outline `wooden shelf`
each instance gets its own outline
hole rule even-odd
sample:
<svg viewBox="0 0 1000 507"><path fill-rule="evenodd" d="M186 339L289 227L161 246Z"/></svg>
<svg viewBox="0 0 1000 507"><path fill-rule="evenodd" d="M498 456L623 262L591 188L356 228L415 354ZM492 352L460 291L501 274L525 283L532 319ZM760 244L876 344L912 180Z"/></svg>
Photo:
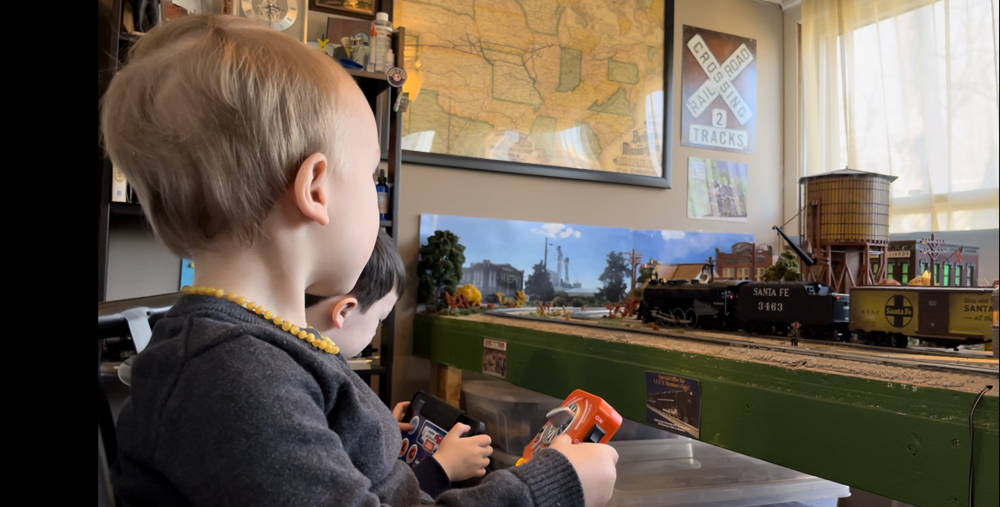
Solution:
<svg viewBox="0 0 1000 507"><path fill-rule="evenodd" d="M361 70L344 68L355 80L358 85L367 96L370 95L369 99L370 101L376 96L384 92L390 88L387 78L385 73L371 72Z"/></svg>
<svg viewBox="0 0 1000 507"><path fill-rule="evenodd" d="M388 84L386 73L374 72L356 69L345 68L345 70L356 79L371 80L385 82L387 86Z"/></svg>
<svg viewBox="0 0 1000 507"><path fill-rule="evenodd" d="M144 215L141 205L128 203L112 202L109 208L109 213L111 216L126 217L137 217L142 218Z"/></svg>
<svg viewBox="0 0 1000 507"><path fill-rule="evenodd" d="M385 367L375 367L370 369L357 369L353 370L357 375L363 378L372 376L383 375L386 371Z"/></svg>

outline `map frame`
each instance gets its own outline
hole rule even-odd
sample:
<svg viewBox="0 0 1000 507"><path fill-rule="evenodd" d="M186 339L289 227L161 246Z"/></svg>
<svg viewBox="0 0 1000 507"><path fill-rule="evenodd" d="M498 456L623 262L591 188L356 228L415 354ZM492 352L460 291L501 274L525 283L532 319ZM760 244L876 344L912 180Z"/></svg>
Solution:
<svg viewBox="0 0 1000 507"><path fill-rule="evenodd" d="M389 13L391 21L393 10L393 0L368 0L371 4L371 11L358 9L354 9L340 5L338 0L308 0L308 10L326 14L330 14L343 17L373 21L375 20L375 14L380 11Z"/></svg>
<svg viewBox="0 0 1000 507"><path fill-rule="evenodd" d="M674 82L675 70L674 41L675 31L675 0L664 0L664 46L663 69L664 97L663 126L661 162L663 171L661 176L650 176L620 173L604 170L589 170L550 165L546 165L408 150L402 150L402 162L443 167L574 180L668 189L672 189L673 170L672 166L675 114L675 86ZM393 6L392 0L382 0L383 6Z"/></svg>

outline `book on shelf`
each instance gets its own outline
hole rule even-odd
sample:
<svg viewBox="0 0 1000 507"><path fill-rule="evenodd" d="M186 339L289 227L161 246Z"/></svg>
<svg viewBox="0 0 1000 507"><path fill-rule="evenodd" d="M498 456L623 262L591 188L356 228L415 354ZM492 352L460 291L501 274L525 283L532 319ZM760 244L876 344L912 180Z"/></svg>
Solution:
<svg viewBox="0 0 1000 507"><path fill-rule="evenodd" d="M111 195L111 201L124 203L129 202L129 192L130 188L127 182L124 174L120 169L113 165L113 171Z"/></svg>

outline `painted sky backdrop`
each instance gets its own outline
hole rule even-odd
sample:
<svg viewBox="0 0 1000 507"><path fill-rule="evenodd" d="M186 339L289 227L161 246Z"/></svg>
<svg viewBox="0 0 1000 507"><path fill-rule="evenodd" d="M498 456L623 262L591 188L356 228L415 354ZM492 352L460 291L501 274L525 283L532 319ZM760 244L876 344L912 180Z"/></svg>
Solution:
<svg viewBox="0 0 1000 507"><path fill-rule="evenodd" d="M605 268L607 255L611 252L631 252L633 248L643 254L644 262L652 258L662 263L688 263L705 261L714 256L716 247L728 252L733 244L740 242L753 242L753 234L691 232L666 230L650 231L608 227L504 220L425 214L421 217L420 237L422 246L435 230L449 230L458 236L461 244L465 246L466 267L487 259L496 264L508 263L525 272L525 281L536 263L542 262L545 254L545 242L549 243L548 268L555 272L557 256L556 247L561 245L564 257L570 259L570 282L580 282L583 288L600 288L598 278Z"/></svg>

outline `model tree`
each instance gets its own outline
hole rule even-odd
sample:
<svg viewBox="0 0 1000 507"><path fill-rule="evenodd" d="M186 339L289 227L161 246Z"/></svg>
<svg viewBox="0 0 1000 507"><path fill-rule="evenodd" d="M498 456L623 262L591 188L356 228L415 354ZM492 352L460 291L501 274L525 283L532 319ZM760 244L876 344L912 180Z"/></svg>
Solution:
<svg viewBox="0 0 1000 507"><path fill-rule="evenodd" d="M780 256L777 263L774 264L766 270L761 278L761 281L802 281L802 274L798 257L792 250L785 250Z"/></svg>
<svg viewBox="0 0 1000 507"><path fill-rule="evenodd" d="M465 247L459 243L459 237L449 231L436 231L419 250L418 277L418 296L420 301L436 310L445 296L445 292L454 294L463 274L462 267L465 261L464 253Z"/></svg>
<svg viewBox="0 0 1000 507"><path fill-rule="evenodd" d="M597 279L604 284L600 290L596 293L598 297L609 302L620 302L624 299L627 289L627 284L626 282L629 278L631 270L625 258L621 253L615 252L610 252L607 257L606 262L607 264L605 270Z"/></svg>
<svg viewBox="0 0 1000 507"><path fill-rule="evenodd" d="M536 296L542 301L551 301L554 295L554 287L543 263L539 262L538 264L534 265L528 279L525 284L525 290L528 294Z"/></svg>

